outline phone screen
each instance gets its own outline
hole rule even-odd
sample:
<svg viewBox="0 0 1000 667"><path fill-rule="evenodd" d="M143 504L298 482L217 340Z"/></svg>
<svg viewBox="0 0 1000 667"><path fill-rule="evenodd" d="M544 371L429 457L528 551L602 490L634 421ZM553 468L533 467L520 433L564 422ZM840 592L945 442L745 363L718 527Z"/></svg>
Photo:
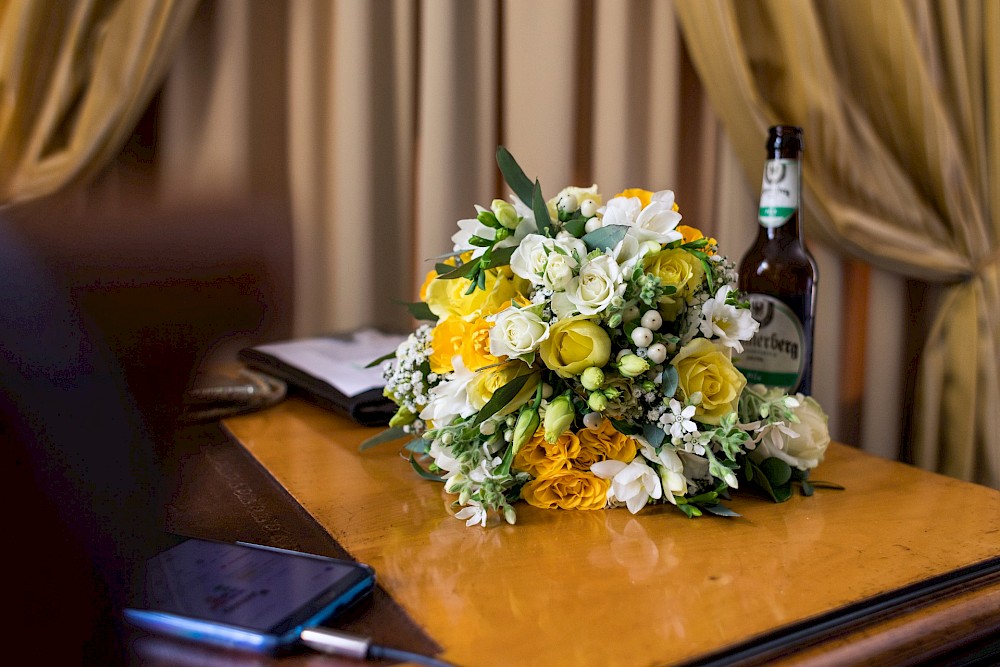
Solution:
<svg viewBox="0 0 1000 667"><path fill-rule="evenodd" d="M192 539L183 542L151 559L147 565L141 605L126 612L130 620L148 628L205 639L226 635L225 631L213 632L219 628L242 628L246 636L259 635L269 639L258 648L271 648L294 639L303 623L315 623L366 593L374 583L370 568L351 562L255 546Z"/></svg>

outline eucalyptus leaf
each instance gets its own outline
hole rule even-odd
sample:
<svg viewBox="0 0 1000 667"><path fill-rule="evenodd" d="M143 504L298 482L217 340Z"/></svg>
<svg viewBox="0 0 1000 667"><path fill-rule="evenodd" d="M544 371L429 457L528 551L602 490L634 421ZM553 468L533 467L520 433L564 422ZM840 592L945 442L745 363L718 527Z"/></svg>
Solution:
<svg viewBox="0 0 1000 667"><path fill-rule="evenodd" d="M643 425L643 435L650 445L659 450L666 437L666 434L663 429L653 424L647 423Z"/></svg>
<svg viewBox="0 0 1000 667"><path fill-rule="evenodd" d="M542 196L540 183L536 179L534 186L532 195L531 204L539 234L551 236L552 224L547 204Z"/></svg>
<svg viewBox="0 0 1000 667"><path fill-rule="evenodd" d="M516 161L507 149L503 145L497 147L496 160L499 168L506 182L511 189L526 205L532 203L533 185Z"/></svg>
<svg viewBox="0 0 1000 667"><path fill-rule="evenodd" d="M509 405L532 376L530 375L522 375L516 377L500 388L495 391L490 399L479 412L470 426L477 426L487 419L500 411Z"/></svg>
<svg viewBox="0 0 1000 667"><path fill-rule="evenodd" d="M359 450L364 451L379 444L397 440L408 435L401 426L397 426L386 429L378 434L367 439L359 445Z"/></svg>
<svg viewBox="0 0 1000 667"><path fill-rule="evenodd" d="M585 244L589 250L598 250L602 252L607 249L615 247L624 237L628 230L628 227L624 225L607 225L584 235L581 239Z"/></svg>
<svg viewBox="0 0 1000 667"><path fill-rule="evenodd" d="M414 454L410 454L409 461L412 467L420 477L431 481L444 482L443 478L430 472L423 468L417 460Z"/></svg>
<svg viewBox="0 0 1000 667"><path fill-rule="evenodd" d="M564 230L575 237L580 238L584 233L586 224L586 220L582 218L570 220L563 225Z"/></svg>
<svg viewBox="0 0 1000 667"><path fill-rule="evenodd" d="M702 506L702 509L716 516L729 517L741 517L742 515L723 505L719 504L712 505L706 505Z"/></svg>
<svg viewBox="0 0 1000 667"><path fill-rule="evenodd" d="M416 438L403 447L404 449L411 452L420 454L425 453L429 450L431 443L427 440L423 438Z"/></svg>
<svg viewBox="0 0 1000 667"><path fill-rule="evenodd" d="M792 475L792 469L788 464L780 459L772 457L763 460L759 465L761 472L767 477L769 482L773 485L779 486L784 485L790 482Z"/></svg>
<svg viewBox="0 0 1000 667"><path fill-rule="evenodd" d="M673 397L676 392L679 382L679 377L677 369L675 366L668 364L663 366L662 381L662 392L665 397Z"/></svg>

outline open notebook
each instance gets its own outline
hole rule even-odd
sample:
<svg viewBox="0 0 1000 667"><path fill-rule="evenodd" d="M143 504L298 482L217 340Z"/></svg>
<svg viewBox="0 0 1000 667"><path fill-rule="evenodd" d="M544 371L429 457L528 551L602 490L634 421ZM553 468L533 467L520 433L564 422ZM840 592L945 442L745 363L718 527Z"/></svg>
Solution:
<svg viewBox="0 0 1000 667"><path fill-rule="evenodd" d="M240 360L249 367L284 380L292 391L321 406L338 412L365 426L386 425L397 407L381 394L385 384L380 365L368 368L369 363L394 351L406 336L387 334L369 328L349 335L297 339L253 346L239 351Z"/></svg>

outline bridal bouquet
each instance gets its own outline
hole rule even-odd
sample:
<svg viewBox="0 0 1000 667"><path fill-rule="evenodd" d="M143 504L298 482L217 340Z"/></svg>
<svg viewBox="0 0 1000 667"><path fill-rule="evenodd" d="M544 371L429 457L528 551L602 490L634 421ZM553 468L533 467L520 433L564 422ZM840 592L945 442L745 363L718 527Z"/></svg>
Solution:
<svg viewBox="0 0 1000 667"><path fill-rule="evenodd" d="M631 189L606 199L596 187L568 187L548 201L502 146L496 160L514 196L476 209L477 217L459 221L453 249L428 275L412 313L423 322L383 363L386 395L399 406L388 430L364 443L362 448L408 436L408 459L420 476L443 481L445 490L455 496L455 517L485 526L492 516L515 523L517 500L542 508L595 509L624 505L634 514L650 503L670 503L690 517L704 514L736 515L721 502L739 485L753 485L778 502L789 499L794 484L807 496L819 482L808 481L808 471L822 461L829 439L826 415L814 399L749 385L733 362L759 326L735 286L735 268L699 230L684 225L673 192Z"/></svg>

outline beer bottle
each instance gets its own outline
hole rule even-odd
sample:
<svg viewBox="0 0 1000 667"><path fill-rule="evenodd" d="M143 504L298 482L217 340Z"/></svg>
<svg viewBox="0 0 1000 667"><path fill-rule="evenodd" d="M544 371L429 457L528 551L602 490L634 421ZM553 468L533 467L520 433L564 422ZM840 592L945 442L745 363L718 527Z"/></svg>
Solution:
<svg viewBox="0 0 1000 667"><path fill-rule="evenodd" d="M753 317L761 324L759 330L735 361L750 383L758 383L792 392L811 393L814 320L818 274L815 261L802 243L801 216L801 172L802 130L798 127L782 125L770 128L758 215L759 228L757 238L740 262L738 286L749 298Z"/></svg>

